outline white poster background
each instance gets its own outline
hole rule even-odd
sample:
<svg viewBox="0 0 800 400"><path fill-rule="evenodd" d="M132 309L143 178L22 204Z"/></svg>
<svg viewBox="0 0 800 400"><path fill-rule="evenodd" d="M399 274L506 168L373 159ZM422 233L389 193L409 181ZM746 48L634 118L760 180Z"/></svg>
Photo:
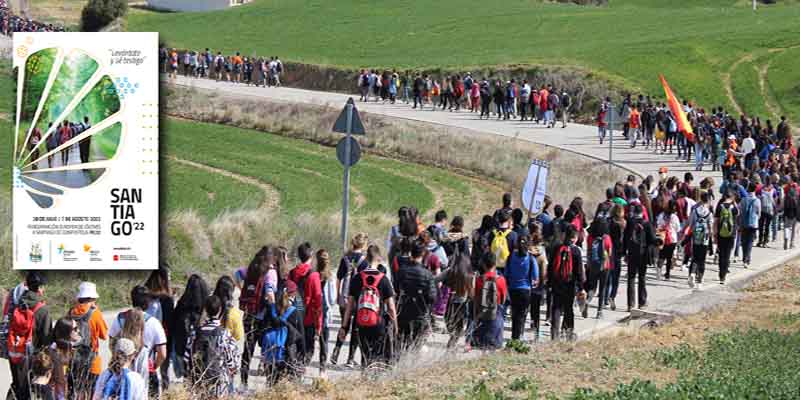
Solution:
<svg viewBox="0 0 800 400"><path fill-rule="evenodd" d="M530 165L527 177L524 184L522 192L522 203L526 210L533 214L538 214L542 209L547 188L547 180L549 168L544 161L534 160Z"/></svg>
<svg viewBox="0 0 800 400"><path fill-rule="evenodd" d="M63 194L53 196L53 205L42 209L26 192L28 188L19 178L20 172L15 161L13 183L13 269L94 270L105 269L128 270L157 268L159 257L158 110L158 33L63 33L26 32L14 34L13 66L19 69L17 80L22 86L26 59L41 49L58 48L58 53L51 71L56 74L66 54L77 51L90 55L98 64L98 69L75 97L83 97L105 74L115 82L119 92L123 79L136 89L125 93L120 102L120 110L104 121L90 121L93 127L99 130L117 121L122 123L122 131L116 155L110 160L89 163L102 165L105 171L98 179L83 188L64 188ZM138 228L127 235L112 235L112 189L141 189L141 203L133 204L136 219L128 220ZM58 118L64 119L80 101L73 99ZM17 109L20 110L22 88L18 86ZM51 74L44 95L55 80ZM19 115L14 135L19 128ZM90 229L74 229L82 225Z"/></svg>

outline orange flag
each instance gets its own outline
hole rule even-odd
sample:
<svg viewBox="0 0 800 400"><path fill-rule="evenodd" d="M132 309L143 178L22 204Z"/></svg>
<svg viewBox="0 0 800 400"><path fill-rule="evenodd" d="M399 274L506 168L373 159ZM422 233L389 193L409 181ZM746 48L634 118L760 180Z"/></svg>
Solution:
<svg viewBox="0 0 800 400"><path fill-rule="evenodd" d="M694 133L690 124L683 110L682 106L675 96L662 74L658 74L665 92L667 103L676 121L679 132L683 133L689 142L694 142Z"/></svg>

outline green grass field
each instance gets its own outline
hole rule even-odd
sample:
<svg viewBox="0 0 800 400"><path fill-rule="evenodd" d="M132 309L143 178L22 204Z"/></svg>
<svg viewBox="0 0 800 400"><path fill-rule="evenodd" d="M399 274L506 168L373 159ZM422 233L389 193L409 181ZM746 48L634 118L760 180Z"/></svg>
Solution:
<svg viewBox="0 0 800 400"><path fill-rule="evenodd" d="M765 116L768 112L762 96L753 94L760 94L761 90L759 83L758 69L759 65L756 61L746 61L739 64L731 73L731 79L734 98L744 113L748 115L758 115Z"/></svg>
<svg viewBox="0 0 800 400"><path fill-rule="evenodd" d="M779 105L782 111L793 121L800 121L800 70L798 62L800 58L800 48L795 48L776 55L771 64L767 76L767 81L769 89Z"/></svg>
<svg viewBox="0 0 800 400"><path fill-rule="evenodd" d="M173 47L201 49L206 47L227 52L240 51L244 54L279 55L282 59L334 66L420 68L539 64L581 66L628 87L663 96L656 76L663 72L678 96L694 99L704 106L730 105L719 77L740 57L762 48L785 48L800 43L800 24L790 22L800 20L800 8L795 1L771 6L762 6L754 15L748 1L720 0L612 0L609 7L589 7L525 0L510 0L490 6L484 1L472 0L426 2L402 0L383 5L364 0L324 1L256 0L250 4L226 10L201 13L160 13L131 9L127 28L132 31L160 31L162 41ZM737 95L744 97L759 95L748 91Z"/></svg>

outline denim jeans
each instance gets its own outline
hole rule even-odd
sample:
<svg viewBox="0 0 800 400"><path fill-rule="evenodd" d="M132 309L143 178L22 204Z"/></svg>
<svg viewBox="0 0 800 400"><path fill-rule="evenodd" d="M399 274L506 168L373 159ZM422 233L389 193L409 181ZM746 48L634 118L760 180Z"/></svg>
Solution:
<svg viewBox="0 0 800 400"><path fill-rule="evenodd" d="M703 145L697 142L696 141L694 145L695 153L695 167L699 169L703 167L704 160Z"/></svg>

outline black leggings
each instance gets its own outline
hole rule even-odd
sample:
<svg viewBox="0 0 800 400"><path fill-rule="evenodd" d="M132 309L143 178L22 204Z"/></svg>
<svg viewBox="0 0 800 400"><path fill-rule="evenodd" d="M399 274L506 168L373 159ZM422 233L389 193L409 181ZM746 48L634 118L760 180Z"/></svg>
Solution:
<svg viewBox="0 0 800 400"><path fill-rule="evenodd" d="M541 315L540 315L543 302L545 294L533 291L531 292L530 311L530 315L533 325L534 335L534 339L538 338L540 325ZM550 308L546 307L548 309Z"/></svg>
<svg viewBox="0 0 800 400"><path fill-rule="evenodd" d="M244 313L243 325L245 333L245 337L244 346L241 358L241 366L240 370L241 382L245 387L247 384L249 375L251 359L254 352L256 344L258 343L263 333L263 329L261 327L261 321L259 321L252 315Z"/></svg>
<svg viewBox="0 0 800 400"><path fill-rule="evenodd" d="M575 298L574 291L569 291L565 293L560 293L557 291L553 291L553 300L551 332L551 336L552 340L558 340L560 336L561 330L563 330L571 333L574 329L574 311L573 306ZM563 318L563 329L562 326L562 316Z"/></svg>
<svg viewBox="0 0 800 400"><path fill-rule="evenodd" d="M764 213L761 213L759 220L759 244L764 245L768 244L769 240L771 226L773 215Z"/></svg>
<svg viewBox="0 0 800 400"><path fill-rule="evenodd" d="M666 260L666 267L665 276L668 280L670 278L672 266L673 266L673 262L674 252L676 248L676 243L671 244L663 246L659 253L659 260Z"/></svg>
<svg viewBox="0 0 800 400"><path fill-rule="evenodd" d="M530 289L512 289L510 292L512 327L512 339L518 340L523 336L525 321L530 308L531 296Z"/></svg>

